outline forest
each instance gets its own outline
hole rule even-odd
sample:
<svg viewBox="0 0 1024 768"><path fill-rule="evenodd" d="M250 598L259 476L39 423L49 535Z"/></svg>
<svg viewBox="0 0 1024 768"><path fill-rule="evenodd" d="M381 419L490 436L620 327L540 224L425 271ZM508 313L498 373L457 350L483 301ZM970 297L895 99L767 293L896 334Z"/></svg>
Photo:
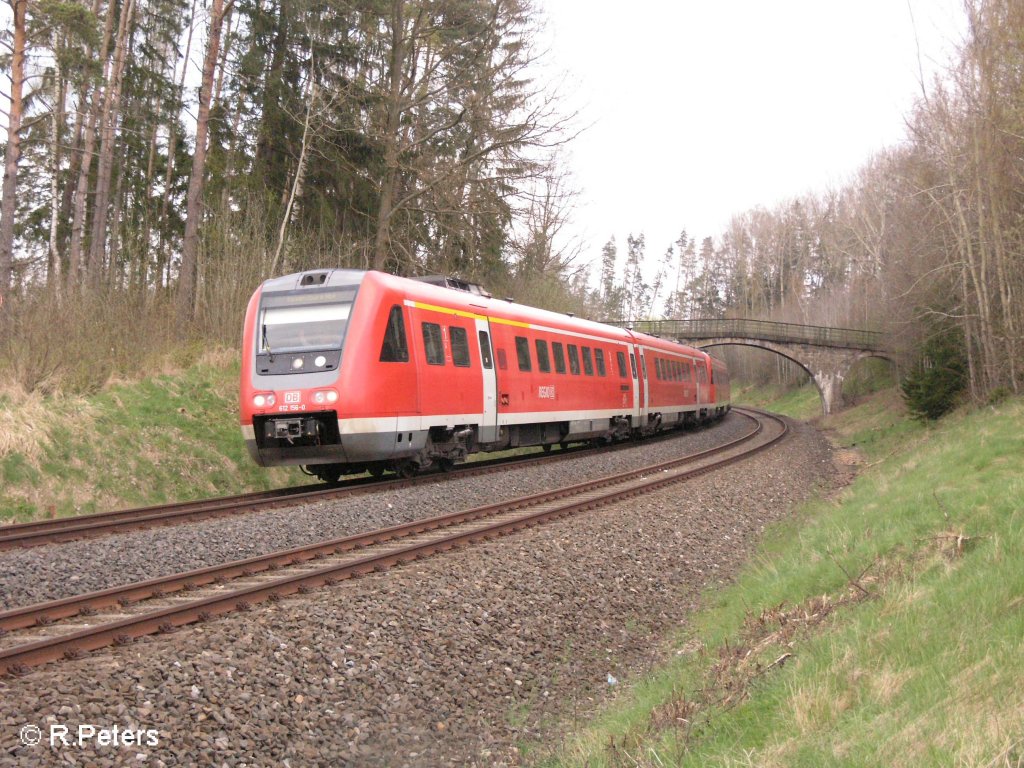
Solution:
<svg viewBox="0 0 1024 768"><path fill-rule="evenodd" d="M0 33L0 125L4 163L0 217L0 363L26 391L86 391L161 364L161 357L212 342L236 345L240 313L251 290L267 276L319 266L375 268L402 274L448 273L483 283L496 294L603 319L741 316L886 331L906 366L962 363L967 394L978 402L1021 387L1024 264L1024 0L965 0L966 34L941 78L923 83L902 143L877 151L846 184L776 205L737 213L723 233L682 234L651 259L642 233L589 254L569 237L574 190L561 154L578 130L555 85L536 77L541 12L524 0L7 0L9 28Z"/></svg>

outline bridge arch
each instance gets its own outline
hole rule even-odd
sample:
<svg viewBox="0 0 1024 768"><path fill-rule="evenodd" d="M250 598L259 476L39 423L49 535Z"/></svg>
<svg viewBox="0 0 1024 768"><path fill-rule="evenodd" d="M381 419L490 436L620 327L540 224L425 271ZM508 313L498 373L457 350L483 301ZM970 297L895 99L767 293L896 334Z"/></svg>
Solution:
<svg viewBox="0 0 1024 768"><path fill-rule="evenodd" d="M861 359L876 357L895 363L888 350L888 338L884 332L739 318L697 318L685 319L606 321L610 324L703 348L732 345L765 349L792 361L809 373L821 396L823 412L827 415L842 404L842 384L851 369Z"/></svg>
<svg viewBox="0 0 1024 768"><path fill-rule="evenodd" d="M843 401L842 387L844 381L855 364L872 357L895 362L888 353L878 350L821 347L807 344L780 343L767 340L738 337L710 339L694 343L698 348L705 350L721 346L745 346L767 350L793 362L808 373L815 385L821 398L823 414L827 416L835 410L842 407Z"/></svg>

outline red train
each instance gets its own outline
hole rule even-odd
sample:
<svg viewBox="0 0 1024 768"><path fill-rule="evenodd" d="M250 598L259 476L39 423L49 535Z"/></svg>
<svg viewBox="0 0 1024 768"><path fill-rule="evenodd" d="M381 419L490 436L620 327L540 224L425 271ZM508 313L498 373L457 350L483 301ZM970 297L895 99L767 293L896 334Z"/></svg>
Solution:
<svg viewBox="0 0 1024 768"><path fill-rule="evenodd" d="M474 452L583 441L620 439L723 416L729 407L729 377L726 365L697 349L631 331L492 298L476 286L449 278L406 279L374 271L336 269L298 273L266 281L252 296L245 316L241 382L241 427L251 456L261 465L302 465L322 479L335 482L342 474L366 471L378 475L389 469L408 475L433 464L445 468Z"/></svg>

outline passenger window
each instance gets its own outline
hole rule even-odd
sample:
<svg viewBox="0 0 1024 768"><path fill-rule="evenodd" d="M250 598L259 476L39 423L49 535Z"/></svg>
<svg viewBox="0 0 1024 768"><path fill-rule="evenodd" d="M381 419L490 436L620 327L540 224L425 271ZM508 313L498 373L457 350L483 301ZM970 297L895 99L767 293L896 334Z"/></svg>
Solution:
<svg viewBox="0 0 1024 768"><path fill-rule="evenodd" d="M449 328L453 364L458 367L470 367L471 362L470 359L468 337L466 329L461 327L453 326Z"/></svg>
<svg viewBox="0 0 1024 768"><path fill-rule="evenodd" d="M423 337L427 363L431 365L444 365L444 350L440 325L433 323L424 322L422 325Z"/></svg>
<svg viewBox="0 0 1024 768"><path fill-rule="evenodd" d="M591 348L587 346L582 346L584 373L589 376L593 376L593 366Z"/></svg>
<svg viewBox="0 0 1024 768"><path fill-rule="evenodd" d="M662 380L662 361L659 357L655 359L656 367L656 376L657 380Z"/></svg>
<svg viewBox="0 0 1024 768"><path fill-rule="evenodd" d="M629 356L631 368L632 376L634 380L638 378L637 371L636 359L634 353L630 352Z"/></svg>
<svg viewBox="0 0 1024 768"><path fill-rule="evenodd" d="M408 362L409 358L402 308L398 305L394 305L390 311L379 360L382 362Z"/></svg>
<svg viewBox="0 0 1024 768"><path fill-rule="evenodd" d="M697 376L699 383L707 384L707 375L705 367L703 363L697 363Z"/></svg>
<svg viewBox="0 0 1024 768"><path fill-rule="evenodd" d="M580 366L578 349L576 345L568 344L569 366L571 374L576 375L580 375Z"/></svg>
<svg viewBox="0 0 1024 768"><path fill-rule="evenodd" d="M594 353L595 355L595 359L598 375L602 376L606 376L606 372L604 354L603 350L599 349L595 349Z"/></svg>
<svg viewBox="0 0 1024 768"><path fill-rule="evenodd" d="M555 367L556 372L560 374L566 374L566 364L563 346L563 344L559 342L552 342L552 349L554 357Z"/></svg>
<svg viewBox="0 0 1024 768"><path fill-rule="evenodd" d="M499 370L507 370L507 365L506 352L502 347L497 350L497 358L498 366Z"/></svg>
<svg viewBox="0 0 1024 768"><path fill-rule="evenodd" d="M627 378L625 355L622 351L616 351L616 357L618 370L620 378Z"/></svg>
<svg viewBox="0 0 1024 768"><path fill-rule="evenodd" d="M517 336L515 339L519 370L527 372L531 371L531 361L528 341L525 337Z"/></svg>
<svg viewBox="0 0 1024 768"><path fill-rule="evenodd" d="M646 368L646 363L645 356L642 352L640 355L640 367L643 378L647 381L648 375Z"/></svg>
<svg viewBox="0 0 1024 768"><path fill-rule="evenodd" d="M545 340L537 339L535 345L539 371L544 372L551 372L548 344Z"/></svg>
<svg viewBox="0 0 1024 768"><path fill-rule="evenodd" d="M692 381L692 374L691 365L689 361L683 362L683 381Z"/></svg>
<svg viewBox="0 0 1024 768"><path fill-rule="evenodd" d="M478 336L479 336L479 340L482 364L485 369L493 369L493 364L491 350L489 339L489 334L485 331L480 330Z"/></svg>

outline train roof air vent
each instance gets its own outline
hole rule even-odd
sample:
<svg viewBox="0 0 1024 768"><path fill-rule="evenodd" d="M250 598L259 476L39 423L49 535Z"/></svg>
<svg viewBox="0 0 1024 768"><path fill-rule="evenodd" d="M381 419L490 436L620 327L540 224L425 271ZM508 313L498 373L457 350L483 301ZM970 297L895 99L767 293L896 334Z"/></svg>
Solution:
<svg viewBox="0 0 1024 768"><path fill-rule="evenodd" d="M453 276L437 275L430 275L426 276L417 276L411 277L411 279L429 284L448 288L491 298L491 294L479 284L473 283Z"/></svg>
<svg viewBox="0 0 1024 768"><path fill-rule="evenodd" d="M311 273L303 275L300 281L300 286L322 285L326 283L328 276L328 272L323 272L321 273Z"/></svg>

